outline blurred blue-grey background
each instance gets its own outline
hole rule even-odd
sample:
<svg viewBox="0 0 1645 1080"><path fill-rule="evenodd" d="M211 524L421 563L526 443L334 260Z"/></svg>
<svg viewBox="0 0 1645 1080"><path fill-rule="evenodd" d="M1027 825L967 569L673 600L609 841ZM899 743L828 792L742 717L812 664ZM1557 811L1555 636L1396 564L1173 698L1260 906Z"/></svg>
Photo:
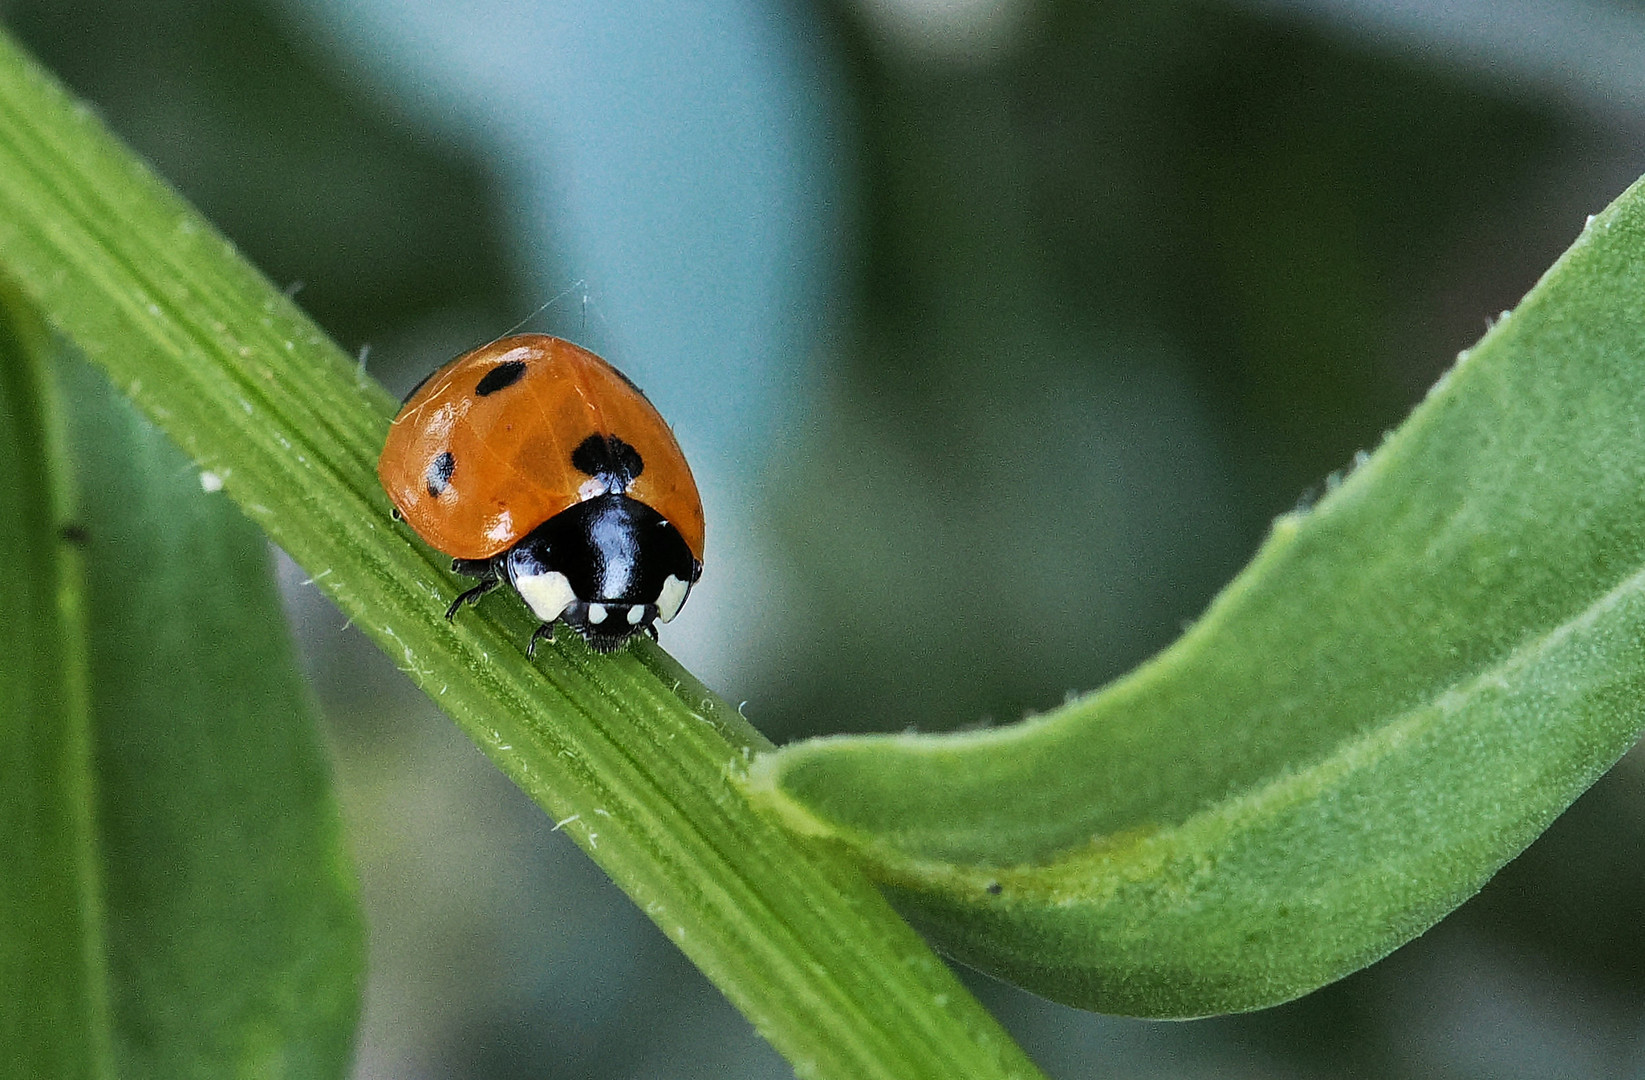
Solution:
<svg viewBox="0 0 1645 1080"><path fill-rule="evenodd" d="M1620 0L1155 0L542 0L0 0L0 17L395 392L459 351L524 324L578 339L627 369L672 421L701 481L711 524L705 582L663 642L777 740L821 732L1006 723L1113 677L1166 643L1253 551L1269 522L1400 420L1426 387L1645 166L1645 4ZM370 920L372 969L356 1071L358 1078L782 1077L790 1071L628 902L287 564L289 611L326 715ZM1082 1014L975 977L978 990L1053 1077L1645 1077L1645 769L1631 756L1471 904L1387 961L1297 1003L1254 1015L1163 1025Z"/></svg>

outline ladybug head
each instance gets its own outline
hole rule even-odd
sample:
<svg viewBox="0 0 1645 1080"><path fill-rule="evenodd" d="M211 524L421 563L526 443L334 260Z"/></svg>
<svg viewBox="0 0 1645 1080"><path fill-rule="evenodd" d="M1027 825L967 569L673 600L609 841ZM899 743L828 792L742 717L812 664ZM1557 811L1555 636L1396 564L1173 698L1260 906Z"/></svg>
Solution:
<svg viewBox="0 0 1645 1080"><path fill-rule="evenodd" d="M634 635L643 632L655 635L654 625L658 612L656 605L640 603L628 604L619 602L605 603L577 600L570 604L560 616L561 620L578 632L594 651L605 654L618 650Z"/></svg>
<svg viewBox="0 0 1645 1080"><path fill-rule="evenodd" d="M641 631L655 636L654 623L670 621L682 606L701 569L677 531L650 507L619 493L608 493L576 504L538 527L502 557L504 573L528 605L545 625L561 620L578 632L597 652L611 653Z"/></svg>

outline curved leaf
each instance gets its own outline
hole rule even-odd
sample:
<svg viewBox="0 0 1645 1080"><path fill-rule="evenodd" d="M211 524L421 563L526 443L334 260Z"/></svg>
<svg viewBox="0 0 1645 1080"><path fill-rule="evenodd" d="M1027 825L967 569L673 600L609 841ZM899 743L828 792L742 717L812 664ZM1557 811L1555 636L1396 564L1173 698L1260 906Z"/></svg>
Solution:
<svg viewBox="0 0 1645 1080"><path fill-rule="evenodd" d="M1645 724L1645 305L1645 187L1637 184L1591 224L1540 284L1437 384L1409 420L1314 509L1278 518L1264 548L1177 644L1110 688L1012 728L963 735L833 738L795 745L759 759L749 779L755 793L802 831L846 843L868 861L906 912L959 957L1060 1001L1124 1014L1182 1016L1255 1008L1289 999L1361 967L1415 936L1473 893L1624 752Z"/></svg>

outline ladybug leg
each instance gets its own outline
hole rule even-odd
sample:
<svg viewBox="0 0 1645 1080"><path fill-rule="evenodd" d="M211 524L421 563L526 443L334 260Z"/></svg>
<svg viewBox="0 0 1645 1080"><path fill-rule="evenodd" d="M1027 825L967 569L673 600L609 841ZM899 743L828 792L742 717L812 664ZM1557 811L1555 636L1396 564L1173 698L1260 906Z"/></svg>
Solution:
<svg viewBox="0 0 1645 1080"><path fill-rule="evenodd" d="M447 621L452 620L457 612L465 603L470 604L476 603L478 599L498 586L501 581L491 560L454 559L452 565L453 572L480 578L480 583L457 596L446 612Z"/></svg>
<svg viewBox="0 0 1645 1080"><path fill-rule="evenodd" d="M532 632L527 651L528 658L533 658L538 639L546 639L551 645L555 643L555 632L552 624L546 623L540 625Z"/></svg>
<svg viewBox="0 0 1645 1080"><path fill-rule="evenodd" d="M458 595L448 608L446 615L448 621L453 620L456 613L466 603L471 604L477 602L479 598L498 586L501 580L497 578L487 578L482 580L475 586Z"/></svg>
<svg viewBox="0 0 1645 1080"><path fill-rule="evenodd" d="M654 641L658 641L658 632L654 624L648 622L644 627L645 633Z"/></svg>

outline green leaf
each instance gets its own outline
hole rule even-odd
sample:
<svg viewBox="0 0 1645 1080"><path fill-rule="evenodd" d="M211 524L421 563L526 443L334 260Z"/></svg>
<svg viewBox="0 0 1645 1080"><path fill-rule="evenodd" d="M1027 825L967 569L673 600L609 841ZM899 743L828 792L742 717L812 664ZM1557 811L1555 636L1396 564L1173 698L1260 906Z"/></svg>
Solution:
<svg viewBox="0 0 1645 1080"><path fill-rule="evenodd" d="M121 1076L342 1077L349 1069L364 966L363 926L315 711L302 683L273 581L267 542L230 501L206 492L188 460L83 360L59 364L80 491L75 523L83 528L99 836L103 859L116 1040Z"/></svg>
<svg viewBox="0 0 1645 1080"><path fill-rule="evenodd" d="M1519 852L1636 740L1645 721L1645 305L1645 187L1638 183L1591 223L1540 284L1437 384L1410 419L1312 510L1282 516L1254 560L1175 646L1106 689L1015 727L965 735L823 738L761 757L749 776L752 791L801 831L842 843L867 862L905 911L956 956L1059 1001L1114 1012L1167 1018L1255 1008L1290 999L1370 963L1434 924Z"/></svg>
<svg viewBox="0 0 1645 1080"><path fill-rule="evenodd" d="M65 461L44 359L45 332L38 324L0 319L0 458L8 465L0 487L0 639L7 653L0 670L0 1002L0 1075L72 1079L112 1076L103 927L95 834L82 594L77 551L58 534L68 506Z"/></svg>
<svg viewBox="0 0 1645 1080"><path fill-rule="evenodd" d="M29 732L39 749L75 766L36 772L31 783L4 788L12 804L70 808L74 829L60 828L54 851L42 851L9 814L0 826L6 865L73 878L74 889L8 874L22 889L7 901L25 917L0 920L7 955L24 950L56 952L56 978L75 1010L36 1008L41 981L24 968L4 972L9 1019L47 1028L48 1044L0 1038L0 1052L28 1053L0 1073L22 1076L118 1075L125 1077L342 1077L348 1069L363 966L363 932L313 711L299 682L263 539L228 501L205 494L191 465L92 369L33 336L31 348L6 338L4 414L14 432L31 425L37 434L7 459L22 464L7 487L38 501L17 511L34 537L23 554L48 565L24 577L65 583L60 591L75 606L53 626L38 605L6 605L13 617L30 611L30 627L6 640L20 643L21 670L53 671L63 683L55 698L5 710L6 733ZM65 731L61 704L73 706L76 725Z"/></svg>
<svg viewBox="0 0 1645 1080"><path fill-rule="evenodd" d="M393 523L374 468L395 405L387 394L49 78L0 35L0 269L14 276L25 295L198 463L223 480L224 489L603 868L806 1077L900 1080L1039 1076L1033 1065L851 862L789 834L753 807L731 779L766 742L738 715L646 640L610 658L596 655L569 633L529 662L522 649L533 622L503 595L447 622L442 614L458 587L442 558Z"/></svg>

